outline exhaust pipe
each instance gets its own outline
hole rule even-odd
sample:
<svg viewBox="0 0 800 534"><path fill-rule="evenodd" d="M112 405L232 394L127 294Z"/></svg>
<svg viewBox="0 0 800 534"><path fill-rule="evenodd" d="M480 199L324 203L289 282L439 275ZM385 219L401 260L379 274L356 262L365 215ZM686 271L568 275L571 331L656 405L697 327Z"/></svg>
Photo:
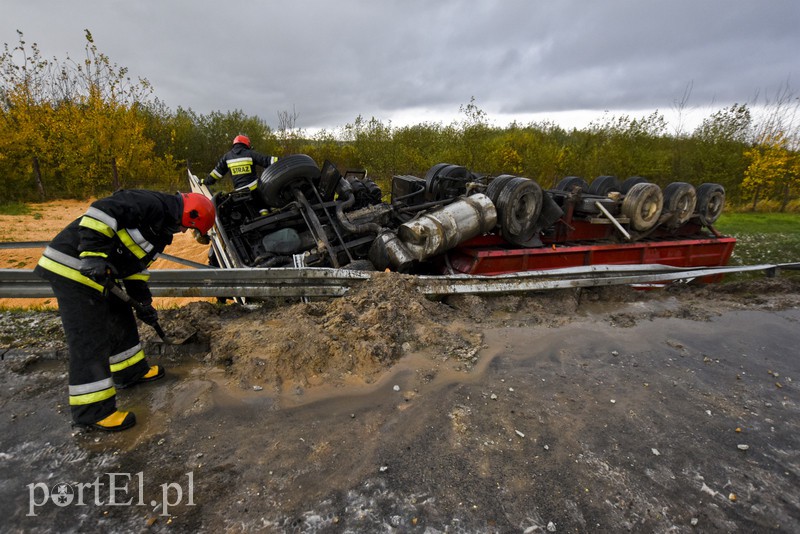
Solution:
<svg viewBox="0 0 800 534"><path fill-rule="evenodd" d="M483 194L477 194L461 199L401 225L398 230L398 237L410 255L417 261L421 261L444 252L467 240L491 231L497 225L497 212L490 198Z"/></svg>

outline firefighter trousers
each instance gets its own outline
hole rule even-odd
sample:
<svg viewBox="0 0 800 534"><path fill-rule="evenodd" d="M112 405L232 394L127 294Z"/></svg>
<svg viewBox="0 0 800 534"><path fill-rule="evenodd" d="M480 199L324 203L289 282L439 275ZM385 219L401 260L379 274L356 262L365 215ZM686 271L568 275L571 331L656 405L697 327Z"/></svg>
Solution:
<svg viewBox="0 0 800 534"><path fill-rule="evenodd" d="M112 295L106 296L94 289L67 279L50 280L56 297L69 351L69 402L74 422L80 424L92 424L105 418L116 410L116 385L125 385L138 381L149 369L140 341L135 317L130 306Z"/></svg>

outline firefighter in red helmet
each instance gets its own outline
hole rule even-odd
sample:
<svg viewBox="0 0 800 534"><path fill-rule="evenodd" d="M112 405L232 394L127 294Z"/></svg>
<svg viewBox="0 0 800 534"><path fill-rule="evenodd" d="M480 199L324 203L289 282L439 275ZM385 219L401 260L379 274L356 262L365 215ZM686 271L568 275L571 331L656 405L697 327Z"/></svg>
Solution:
<svg viewBox="0 0 800 534"><path fill-rule="evenodd" d="M223 178L229 171L233 181L234 189L248 189L253 192L257 187L258 181L258 175L256 171L256 165L266 169L275 159L260 153L252 149L250 139L244 135L237 135L233 140L233 147L221 157L216 166L202 182L205 185L211 185Z"/></svg>
<svg viewBox="0 0 800 534"><path fill-rule="evenodd" d="M85 214L68 225L47 246L35 269L38 275L49 281L56 297L69 351L69 404L75 425L109 431L123 430L134 425L136 420L134 413L116 410L116 390L160 379L165 375L163 366L148 364L140 340L136 320L131 306L107 292L111 284L123 284L128 294L144 306L135 314L146 324L154 324L158 317L147 282L149 278L148 267L172 240L174 234L192 228L205 235L215 222L215 208L211 200L198 193L170 194L145 190L123 190L93 202Z"/></svg>

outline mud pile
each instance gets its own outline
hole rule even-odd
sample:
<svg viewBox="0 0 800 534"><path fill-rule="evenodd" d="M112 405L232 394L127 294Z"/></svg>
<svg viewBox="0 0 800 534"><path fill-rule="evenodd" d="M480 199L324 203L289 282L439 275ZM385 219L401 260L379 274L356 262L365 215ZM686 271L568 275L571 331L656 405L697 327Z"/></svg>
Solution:
<svg viewBox="0 0 800 534"><path fill-rule="evenodd" d="M631 327L641 322L670 316L703 322L727 309L782 309L800 304L800 276L754 279L702 286L675 284L661 291L639 291L626 286L573 289L497 295L456 295L434 299L417 292L414 278L394 273L374 273L371 280L353 287L344 297L304 301L297 299L272 299L244 306L232 303L192 302L181 307L160 310L161 323L168 334L178 339L196 330L191 356L211 366L223 366L229 378L243 388L270 388L277 392L299 387L372 383L406 354L422 355L435 364L443 361L456 370L469 371L477 361L486 327L560 327L580 317L594 314L613 327ZM0 313L0 356L26 364L40 358L68 358L59 317L55 310ZM145 346L157 339L151 327L139 327Z"/></svg>
<svg viewBox="0 0 800 534"><path fill-rule="evenodd" d="M210 363L224 365L229 373L245 387L270 387L279 389L294 385L305 386L326 382L338 382L348 378L369 383L406 353L420 351L435 359L462 361L467 369L482 345L482 335L469 329L459 318L457 311L445 303L428 299L415 289L413 278L391 273L375 273L371 281L352 289L344 297L308 302L267 302L251 307L232 305L222 307L207 303L192 303L177 311L170 323L193 324L210 344Z"/></svg>

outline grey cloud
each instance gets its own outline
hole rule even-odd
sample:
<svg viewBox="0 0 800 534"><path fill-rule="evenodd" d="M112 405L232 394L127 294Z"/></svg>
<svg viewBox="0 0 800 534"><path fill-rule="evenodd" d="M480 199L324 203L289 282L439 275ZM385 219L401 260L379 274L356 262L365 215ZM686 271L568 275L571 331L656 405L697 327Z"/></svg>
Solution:
<svg viewBox="0 0 800 534"><path fill-rule="evenodd" d="M0 23L0 40L14 44L18 27L30 42L38 42L45 56L82 56L84 26L92 30L98 47L115 62L152 81L158 97L171 107L189 107L200 113L239 109L275 124L278 111L296 109L302 128L342 126L360 114L383 119L413 108L457 116L458 108L474 96L487 113L522 114L577 110L668 109L691 83L693 105L741 103L800 76L798 60L800 4L793 0L760 1L674 0L667 2L613 0L601 2L573 0L550 2L522 0L439 1L289 0L235 4L206 0L111 2L95 0L75 4L51 0L33 0L24 3L2 0L5 16Z"/></svg>

